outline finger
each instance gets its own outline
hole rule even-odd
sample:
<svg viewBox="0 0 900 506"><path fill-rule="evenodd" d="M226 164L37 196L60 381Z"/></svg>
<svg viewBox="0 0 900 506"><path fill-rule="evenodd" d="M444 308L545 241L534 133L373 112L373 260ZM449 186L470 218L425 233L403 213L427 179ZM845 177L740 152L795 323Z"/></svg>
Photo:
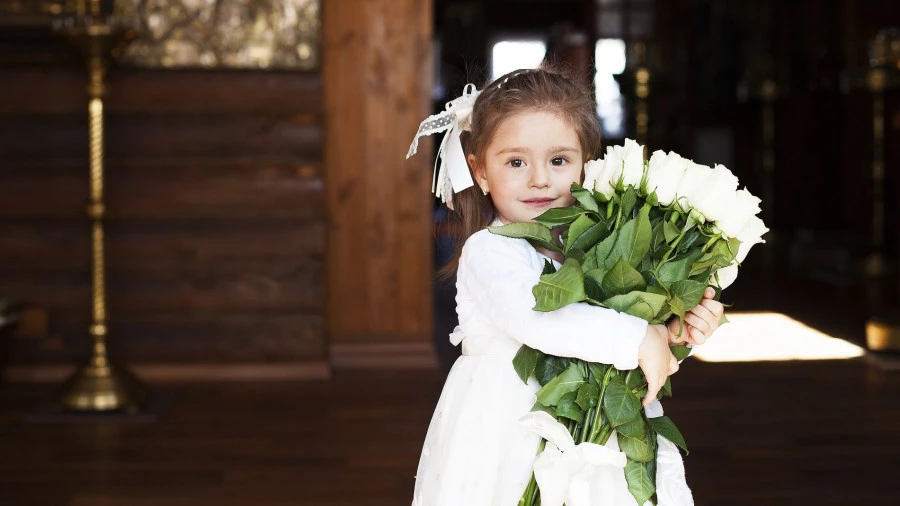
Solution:
<svg viewBox="0 0 900 506"><path fill-rule="evenodd" d="M676 341L680 341L684 337L684 333L686 330L682 325L681 320L676 318L672 320L668 323L667 328L670 334L670 339ZM679 332L681 335L679 336Z"/></svg>
<svg viewBox="0 0 900 506"><path fill-rule="evenodd" d="M715 296L715 289L711 287L707 287L704 292L703 298L706 299L713 299Z"/></svg>
<svg viewBox="0 0 900 506"><path fill-rule="evenodd" d="M707 321L693 313L690 313L685 316L685 321L688 325L688 329L693 328L697 329L704 333L711 333L711 324Z"/></svg>
<svg viewBox="0 0 900 506"><path fill-rule="evenodd" d="M642 404L645 406L649 404L656 399L659 392L661 388L661 382L657 381L652 382L648 381L648 389L647 393L645 397L642 401Z"/></svg>
<svg viewBox="0 0 900 506"><path fill-rule="evenodd" d="M676 373L679 369L679 364L677 360L674 356L670 354L668 373L669 377L670 376Z"/></svg>
<svg viewBox="0 0 900 506"><path fill-rule="evenodd" d="M709 328L714 329L720 318L709 308L703 305L699 305L694 307L691 311L686 314L685 319L688 322L688 315L693 315L706 323Z"/></svg>
<svg viewBox="0 0 900 506"><path fill-rule="evenodd" d="M721 302L709 299L705 299L698 305L706 309L716 316L717 321L724 312L724 306Z"/></svg>
<svg viewBox="0 0 900 506"><path fill-rule="evenodd" d="M692 343L699 345L705 343L708 336L695 327L691 327L689 332L691 337Z"/></svg>

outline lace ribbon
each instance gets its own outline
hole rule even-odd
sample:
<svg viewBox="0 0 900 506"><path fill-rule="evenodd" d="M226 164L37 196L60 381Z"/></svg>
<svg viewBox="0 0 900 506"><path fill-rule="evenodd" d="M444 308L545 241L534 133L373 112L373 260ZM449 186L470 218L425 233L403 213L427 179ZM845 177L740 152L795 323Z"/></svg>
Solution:
<svg viewBox="0 0 900 506"><path fill-rule="evenodd" d="M430 116L421 123L407 154L407 159L416 153L420 137L446 131L437 153L435 173L432 184L434 194L452 209L452 193L464 190L474 185L460 140L460 132L470 129L472 109L479 93L474 84L466 84L462 95L446 104L446 110L438 114Z"/></svg>

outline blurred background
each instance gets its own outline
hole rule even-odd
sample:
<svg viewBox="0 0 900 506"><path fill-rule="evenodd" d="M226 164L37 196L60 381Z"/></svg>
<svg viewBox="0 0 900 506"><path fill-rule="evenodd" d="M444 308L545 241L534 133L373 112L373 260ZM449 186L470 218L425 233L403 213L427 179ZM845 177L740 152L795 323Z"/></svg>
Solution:
<svg viewBox="0 0 900 506"><path fill-rule="evenodd" d="M733 320L673 379L675 395L665 406L693 449L685 464L698 504L898 504L900 457L900 343L898 294L900 115L900 2L881 0L0 0L0 456L0 504L99 505L261 504L388 505L409 503L421 443L447 371L459 353L446 339L455 322L454 286L433 277L452 252L451 223L430 193L434 140L422 140L418 157L403 159L420 121L460 94L465 85L550 61L571 70L595 91L605 146L633 137L652 150L674 151L701 164L727 165L762 202L762 217L771 229L724 297Z"/></svg>

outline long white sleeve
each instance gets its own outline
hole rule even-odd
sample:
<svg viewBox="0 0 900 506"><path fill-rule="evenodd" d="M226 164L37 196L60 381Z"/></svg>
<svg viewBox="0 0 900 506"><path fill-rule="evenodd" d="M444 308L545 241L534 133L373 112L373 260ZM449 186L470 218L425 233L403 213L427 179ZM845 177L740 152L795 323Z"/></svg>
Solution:
<svg viewBox="0 0 900 506"><path fill-rule="evenodd" d="M486 324L507 337L551 355L577 358L592 362L612 364L620 370L635 369L638 364L638 348L646 332L647 322L642 319L612 310L581 303L571 304L553 312L540 312L532 310L536 302L531 290L539 281L541 266L540 256L526 241L499 236L484 230L472 235L464 246L459 265L457 283L458 292L457 301L461 327L472 321L473 325Z"/></svg>

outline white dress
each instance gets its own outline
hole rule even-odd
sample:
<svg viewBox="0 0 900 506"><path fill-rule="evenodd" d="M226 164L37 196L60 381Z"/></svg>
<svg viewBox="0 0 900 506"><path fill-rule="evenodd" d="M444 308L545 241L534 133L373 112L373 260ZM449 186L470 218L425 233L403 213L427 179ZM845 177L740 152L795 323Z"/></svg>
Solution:
<svg viewBox="0 0 900 506"><path fill-rule="evenodd" d="M459 326L449 338L454 345L462 344L462 354L450 371L428 429L419 462L412 506L515 506L530 480L540 437L524 428L518 420L534 406L539 385L533 376L526 385L517 375L510 361L523 343L548 354L610 364L621 370L637 368L638 348L648 326L644 320L611 310L582 304L572 304L553 312L543 313L532 310L535 302L531 289L538 281L546 259L524 239L511 239L482 230L472 235L465 243L457 272L457 307ZM683 463L676 447L660 436L657 476L657 493L660 506L690 505L694 502L685 481ZM661 407L656 402L647 408L656 416L662 415ZM636 506L636 501L625 490L630 502L620 501L622 505ZM615 434L608 445L618 449Z"/></svg>

